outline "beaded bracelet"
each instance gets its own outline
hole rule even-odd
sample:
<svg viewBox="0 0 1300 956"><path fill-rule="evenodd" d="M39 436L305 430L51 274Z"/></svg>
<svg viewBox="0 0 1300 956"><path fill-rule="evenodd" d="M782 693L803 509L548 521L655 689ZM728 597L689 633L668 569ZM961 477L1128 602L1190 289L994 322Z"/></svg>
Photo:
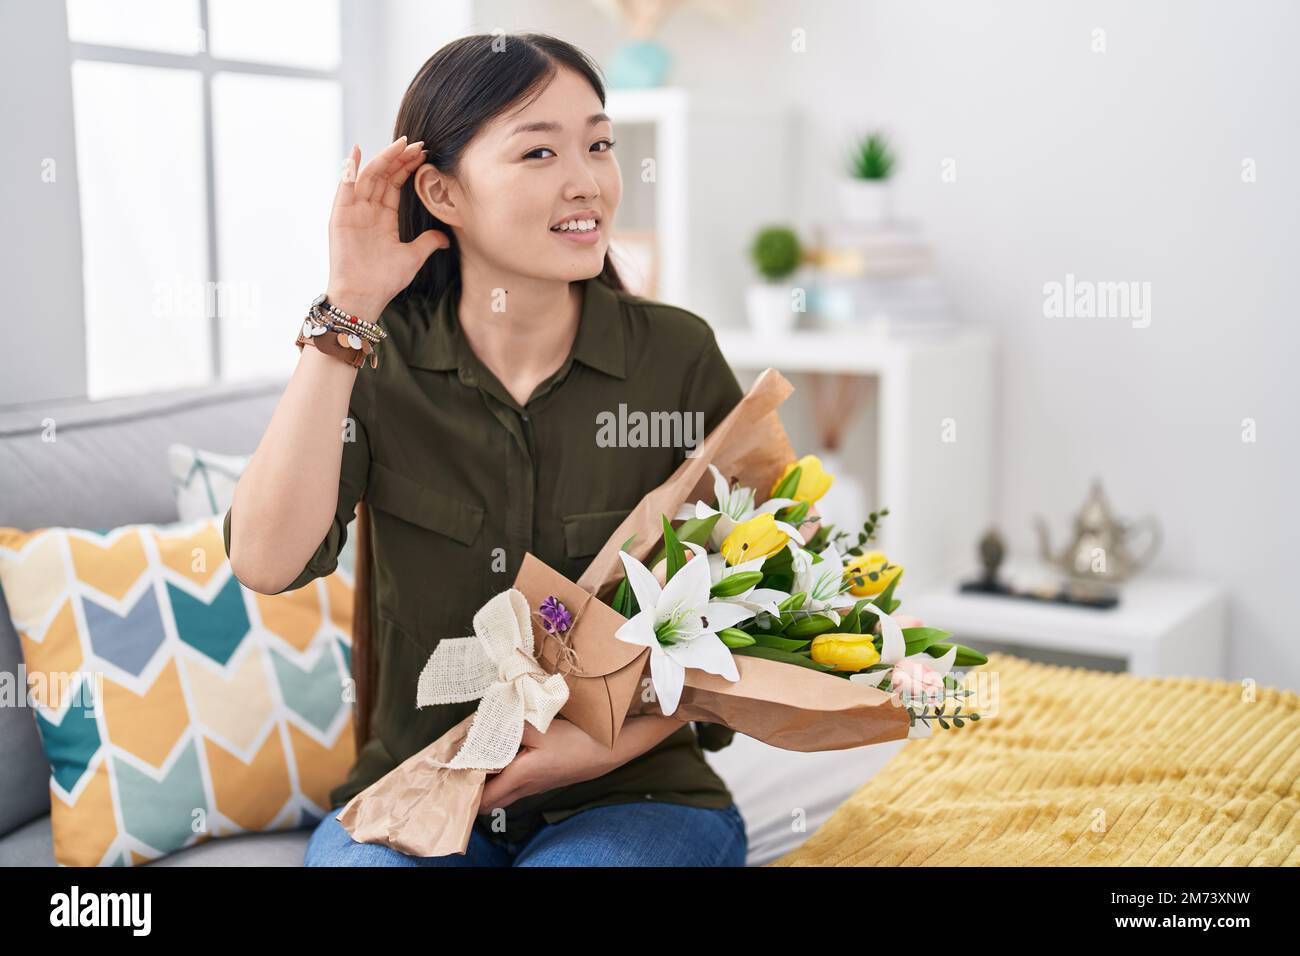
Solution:
<svg viewBox="0 0 1300 956"><path fill-rule="evenodd" d="M325 327L333 331L344 331L368 340L373 344L380 342L387 334L379 327L363 323L340 319L313 306L309 311L308 316L316 325Z"/></svg>
<svg viewBox="0 0 1300 956"><path fill-rule="evenodd" d="M377 325L365 322L331 305L323 294L314 300L294 342L300 351L309 342L318 349L356 368L364 364L368 358L372 368L378 368L378 357L374 346L387 337L387 332Z"/></svg>
<svg viewBox="0 0 1300 956"><path fill-rule="evenodd" d="M324 310L339 320L356 326L361 330L368 330L382 338L384 333L378 325L366 322L353 315L347 313L328 301L326 294L320 294L311 304L311 311Z"/></svg>

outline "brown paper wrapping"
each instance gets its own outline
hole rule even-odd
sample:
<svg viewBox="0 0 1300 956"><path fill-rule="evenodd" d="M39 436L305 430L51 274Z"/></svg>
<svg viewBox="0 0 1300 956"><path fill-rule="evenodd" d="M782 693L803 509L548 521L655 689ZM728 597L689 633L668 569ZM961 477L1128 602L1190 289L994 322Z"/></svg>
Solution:
<svg viewBox="0 0 1300 956"><path fill-rule="evenodd" d="M623 521L578 580L578 585L602 598L609 598L624 572L618 555L621 544L635 533L635 539L625 551L645 563L662 537L662 514L672 519L684 502L712 498L712 476L707 467L712 462L726 478L737 477L741 485L754 487L763 498L789 462L796 457L776 410L793 392L793 387L776 369L765 369L739 403L678 468L670 478L645 496Z"/></svg>
<svg viewBox="0 0 1300 956"><path fill-rule="evenodd" d="M465 853L487 775L485 770L451 770L431 765L430 758L449 761L463 743L473 718L472 713L436 741L409 758L350 800L339 814L338 820L357 842L382 844L409 855L428 857Z"/></svg>
<svg viewBox="0 0 1300 956"><path fill-rule="evenodd" d="M662 514L672 518L684 502L712 498L711 464L764 497L795 455L776 410L794 389L778 371L765 369L744 397L668 479L644 497L610 537L576 584L528 553L514 583L533 609L553 594L575 614L575 624L564 637L574 653L565 655L555 639L535 627L539 663L548 673L563 672L571 697L559 713L611 748L627 716L661 713L655 701L642 701L641 687L648 687L648 648L620 641L613 634L625 619L601 600L610 596L625 572L618 554L623 542L636 535L626 551L645 563L662 540ZM908 713L883 691L803 667L738 655L739 682L688 668L675 720L718 723L783 749L809 751L843 749L907 737ZM382 843L407 854L426 857L465 852L480 803L487 772L432 767L428 757L449 761L463 740L473 715L351 799L337 818L357 842Z"/></svg>
<svg viewBox="0 0 1300 956"><path fill-rule="evenodd" d="M815 752L853 748L908 737L910 716L900 702L884 691L814 670L776 661L737 655L738 682L695 669L686 669L682 695L672 717L677 720L717 723L786 751ZM628 716L662 715L658 700L645 701L640 694L632 705Z"/></svg>

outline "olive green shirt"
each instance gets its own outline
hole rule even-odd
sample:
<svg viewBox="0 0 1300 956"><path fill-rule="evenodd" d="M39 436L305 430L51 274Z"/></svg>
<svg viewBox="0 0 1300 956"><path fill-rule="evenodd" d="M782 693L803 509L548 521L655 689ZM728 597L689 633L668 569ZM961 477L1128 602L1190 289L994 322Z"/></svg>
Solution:
<svg viewBox="0 0 1300 956"><path fill-rule="evenodd" d="M374 589L372 630L378 677L369 738L345 781L329 794L336 808L471 714L478 702L416 708L416 679L441 638L471 635L473 614L489 597L511 586L526 551L575 580L637 502L665 479L743 395L705 320L687 311L615 290L598 279L586 279L579 329L567 360L521 406L469 348L458 319L459 281L454 281L433 308L398 299L384 311L380 324L388 331L377 369L360 368L349 403L356 436L344 444L336 515L324 540L287 592L334 571L359 498L370 506ZM659 744L603 776L519 799L505 808L505 830L492 838L521 841L541 826L590 807L648 800L724 809L733 797L702 754L701 737L712 751L730 743L732 733L718 725L685 723ZM230 550L230 512L226 512L225 547ZM490 810L479 821L491 824Z"/></svg>

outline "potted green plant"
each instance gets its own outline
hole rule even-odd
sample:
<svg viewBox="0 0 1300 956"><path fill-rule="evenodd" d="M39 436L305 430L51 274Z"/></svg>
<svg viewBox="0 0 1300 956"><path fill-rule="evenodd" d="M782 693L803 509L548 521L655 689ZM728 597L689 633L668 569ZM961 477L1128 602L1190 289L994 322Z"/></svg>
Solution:
<svg viewBox="0 0 1300 956"><path fill-rule="evenodd" d="M787 331L794 325L796 317L791 286L787 279L797 271L803 259L803 249L796 233L790 227L774 225L759 229L749 251L751 260L763 281L750 286L747 292L746 304L750 325L756 331L763 334Z"/></svg>
<svg viewBox="0 0 1300 956"><path fill-rule="evenodd" d="M878 226L888 221L891 214L890 205L889 180L895 166L896 158L888 141L880 131L873 131L857 141L848 159L848 176L840 181L840 203L842 214L850 221Z"/></svg>

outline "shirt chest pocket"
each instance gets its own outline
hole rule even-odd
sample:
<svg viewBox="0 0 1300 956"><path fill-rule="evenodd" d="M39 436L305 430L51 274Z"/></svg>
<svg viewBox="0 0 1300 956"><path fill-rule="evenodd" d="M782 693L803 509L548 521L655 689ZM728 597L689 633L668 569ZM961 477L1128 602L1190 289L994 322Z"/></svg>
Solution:
<svg viewBox="0 0 1300 956"><path fill-rule="evenodd" d="M562 520L566 555L570 558L594 557L630 512L630 508L566 515Z"/></svg>
<svg viewBox="0 0 1300 956"><path fill-rule="evenodd" d="M410 478L373 459L367 481L366 499L371 506L419 527L435 532L468 547L473 546L479 537L484 518L484 509Z"/></svg>

